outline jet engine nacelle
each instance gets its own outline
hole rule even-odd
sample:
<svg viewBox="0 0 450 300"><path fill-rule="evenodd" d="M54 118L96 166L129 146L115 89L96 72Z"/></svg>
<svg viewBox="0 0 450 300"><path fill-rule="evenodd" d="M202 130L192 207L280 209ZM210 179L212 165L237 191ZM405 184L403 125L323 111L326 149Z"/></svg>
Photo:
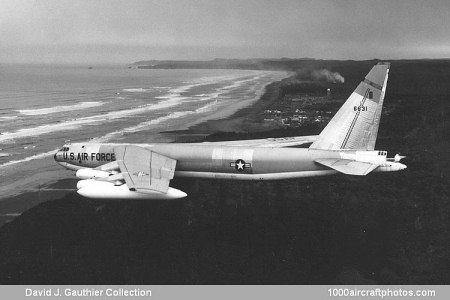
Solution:
<svg viewBox="0 0 450 300"><path fill-rule="evenodd" d="M386 162L378 167L378 168L373 171L376 172L383 172L400 171L406 169L407 167L406 165L396 162Z"/></svg>
<svg viewBox="0 0 450 300"><path fill-rule="evenodd" d="M398 154L397 154L392 158L387 158L388 161L399 162L404 158L406 158L406 156L402 156Z"/></svg>
<svg viewBox="0 0 450 300"><path fill-rule="evenodd" d="M187 194L180 190L169 187L167 193L163 193L154 191L143 193L138 192L134 191L130 191L127 185L125 184L117 186L110 182L93 180L80 180L77 185L78 189L77 193L87 198L102 199L133 199L156 200L169 200L183 198L187 196Z"/></svg>
<svg viewBox="0 0 450 300"><path fill-rule="evenodd" d="M398 162L402 159L406 157L407 156L402 156L398 154L397 153L394 157L394 161L397 162Z"/></svg>
<svg viewBox="0 0 450 300"><path fill-rule="evenodd" d="M111 173L104 171L96 170L88 168L83 168L85 169L81 169L76 172L76 176L81 179L88 179L99 178L103 178L107 177L111 175Z"/></svg>

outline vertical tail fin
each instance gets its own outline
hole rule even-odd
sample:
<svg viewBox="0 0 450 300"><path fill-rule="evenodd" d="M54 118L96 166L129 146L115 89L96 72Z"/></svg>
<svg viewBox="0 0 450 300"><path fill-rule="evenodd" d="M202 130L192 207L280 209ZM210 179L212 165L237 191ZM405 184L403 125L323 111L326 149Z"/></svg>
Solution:
<svg viewBox="0 0 450 300"><path fill-rule="evenodd" d="M386 62L381 62L374 66L362 82L358 86L320 134L318 138L309 148L314 149L335 150L340 149L369 150L374 150L375 146L387 82L390 64Z"/></svg>

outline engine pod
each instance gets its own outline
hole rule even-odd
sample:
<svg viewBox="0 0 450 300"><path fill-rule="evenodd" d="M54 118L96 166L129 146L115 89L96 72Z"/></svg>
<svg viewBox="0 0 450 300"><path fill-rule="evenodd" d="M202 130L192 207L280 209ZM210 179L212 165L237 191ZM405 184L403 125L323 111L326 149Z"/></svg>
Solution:
<svg viewBox="0 0 450 300"><path fill-rule="evenodd" d="M91 180L86 180L86 181L78 185L80 187L77 192L79 194L83 196L88 198L101 199L136 199L159 200L168 200L184 198L187 194L177 189L169 187L167 193L163 193L156 191L149 192L143 193L138 192L129 190L127 185L125 184L116 187L113 183Z"/></svg>
<svg viewBox="0 0 450 300"><path fill-rule="evenodd" d="M83 168L85 169L81 169L76 172L76 176L81 179L104 178L107 177L111 175L111 173L104 171L96 170L88 168Z"/></svg>

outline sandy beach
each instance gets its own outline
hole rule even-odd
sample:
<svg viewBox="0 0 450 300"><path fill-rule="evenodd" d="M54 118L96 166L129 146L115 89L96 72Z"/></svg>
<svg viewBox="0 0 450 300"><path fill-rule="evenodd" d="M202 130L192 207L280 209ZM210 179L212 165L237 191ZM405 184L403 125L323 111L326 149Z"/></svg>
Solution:
<svg viewBox="0 0 450 300"><path fill-rule="evenodd" d="M281 88L280 90L281 81L277 81L266 86L265 90L260 96L258 100L247 106L235 107L237 106L230 107L225 110L220 112L216 115L208 116L208 120L199 120L194 124L187 124L188 129L184 130L171 131L165 133L175 135L177 141L191 141L202 140L202 138L216 132L250 132L267 130L268 128L263 127L263 117L262 113L269 107L280 99L281 95Z"/></svg>

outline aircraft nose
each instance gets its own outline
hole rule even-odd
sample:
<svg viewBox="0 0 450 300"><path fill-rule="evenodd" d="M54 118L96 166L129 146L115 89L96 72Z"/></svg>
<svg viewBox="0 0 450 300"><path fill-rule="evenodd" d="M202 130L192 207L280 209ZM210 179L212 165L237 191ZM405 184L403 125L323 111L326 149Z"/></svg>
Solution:
<svg viewBox="0 0 450 300"><path fill-rule="evenodd" d="M58 162L59 160L60 162L61 154L58 150L54 155L54 160Z"/></svg>

